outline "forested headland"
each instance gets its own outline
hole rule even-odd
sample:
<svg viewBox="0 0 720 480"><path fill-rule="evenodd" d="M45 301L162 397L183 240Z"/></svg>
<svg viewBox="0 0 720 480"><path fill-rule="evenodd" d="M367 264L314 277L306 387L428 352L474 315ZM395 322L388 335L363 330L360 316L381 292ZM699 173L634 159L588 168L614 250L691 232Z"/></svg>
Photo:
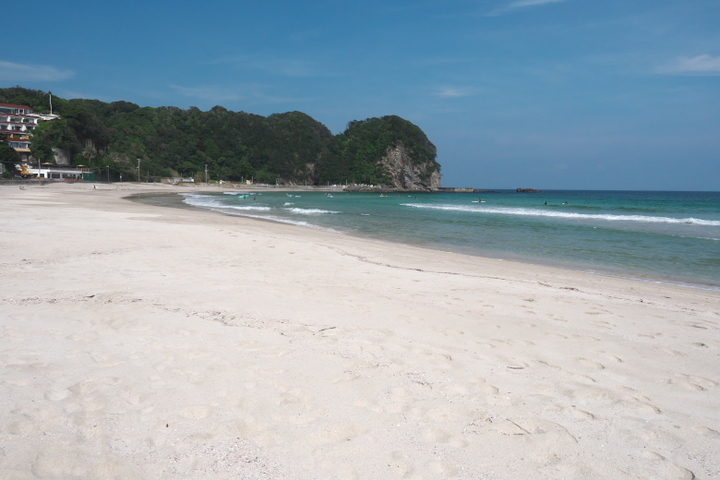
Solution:
<svg viewBox="0 0 720 480"><path fill-rule="evenodd" d="M53 163L59 151L74 165L83 165L110 172L111 178L136 179L138 159L141 165L141 177L203 177L206 168L211 179L233 181L252 179L256 182L288 185L371 184L403 189L431 189L440 185L440 166L436 160L436 148L418 126L395 115L349 122L344 132L334 136L327 127L306 114L298 111L263 116L244 112L234 112L218 105L206 112L194 107L183 109L175 107L143 107L124 101L108 103L97 100L60 98L52 95L53 111L60 119L42 122L32 135L32 155L43 162ZM50 112L48 92L15 87L0 89L0 103L26 105L41 113Z"/></svg>

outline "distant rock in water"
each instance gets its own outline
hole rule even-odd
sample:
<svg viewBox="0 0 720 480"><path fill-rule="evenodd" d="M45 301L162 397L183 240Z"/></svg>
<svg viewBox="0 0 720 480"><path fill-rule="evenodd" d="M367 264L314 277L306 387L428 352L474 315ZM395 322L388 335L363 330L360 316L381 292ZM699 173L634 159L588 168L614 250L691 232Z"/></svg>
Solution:
<svg viewBox="0 0 720 480"><path fill-rule="evenodd" d="M530 188L518 188L517 187L516 192L521 193L542 193L543 191Z"/></svg>

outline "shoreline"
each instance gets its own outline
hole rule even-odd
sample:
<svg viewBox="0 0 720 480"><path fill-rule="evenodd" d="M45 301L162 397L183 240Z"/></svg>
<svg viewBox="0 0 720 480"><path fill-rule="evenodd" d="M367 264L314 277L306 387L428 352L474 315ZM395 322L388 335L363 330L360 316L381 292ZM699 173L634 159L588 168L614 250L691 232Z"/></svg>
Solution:
<svg viewBox="0 0 720 480"><path fill-rule="evenodd" d="M351 232L338 230L335 232L359 238L391 243L397 245L406 245L438 252L445 252L500 261L515 262L531 266L546 267L583 273L617 279L623 279L654 284L670 285L714 292L720 292L720 285L709 280L692 279L685 277L638 272L634 272L617 267L605 265L594 265L574 263L557 259L551 260L526 256L509 252L496 252L484 250L457 249L453 251L441 246L421 245L394 240L390 238L383 238L358 235ZM238 217L280 224L288 224L288 222L245 214L223 212L218 209L197 207L183 202L181 194L185 192L152 192L148 193L134 194L125 197L129 200L161 207L166 206L176 208L187 208L216 213L229 217ZM326 228L312 225L298 225L296 226L324 231L330 231ZM293 190L262 189L258 188L258 192L274 192L297 191ZM200 190L192 193L221 193L214 191ZM169 200L156 202L148 201L154 198L162 199L164 197Z"/></svg>
<svg viewBox="0 0 720 480"><path fill-rule="evenodd" d="M712 478L719 475L720 421L717 414L720 375L720 293L609 277L562 269L444 252L186 208L159 207L123 199L129 193L168 191L168 187L111 189L76 186L0 189L0 200L6 208L0 239L5 256L0 263L0 399L0 464L6 478L257 478L294 479L431 478L511 480L564 478Z"/></svg>

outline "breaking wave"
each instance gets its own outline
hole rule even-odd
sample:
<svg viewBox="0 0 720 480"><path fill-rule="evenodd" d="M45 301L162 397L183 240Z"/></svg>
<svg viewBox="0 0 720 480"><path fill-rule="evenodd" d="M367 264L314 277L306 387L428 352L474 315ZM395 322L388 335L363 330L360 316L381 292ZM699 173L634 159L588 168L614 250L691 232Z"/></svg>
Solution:
<svg viewBox="0 0 720 480"><path fill-rule="evenodd" d="M720 221L700 219L691 217L685 218L679 218L656 216L634 215L595 214L552 211L546 211L526 208L480 207L475 206L443 205L411 204L400 204L404 206L423 209L439 210L504 215L563 218L568 219L593 220L674 224L679 224L709 226L720 226Z"/></svg>

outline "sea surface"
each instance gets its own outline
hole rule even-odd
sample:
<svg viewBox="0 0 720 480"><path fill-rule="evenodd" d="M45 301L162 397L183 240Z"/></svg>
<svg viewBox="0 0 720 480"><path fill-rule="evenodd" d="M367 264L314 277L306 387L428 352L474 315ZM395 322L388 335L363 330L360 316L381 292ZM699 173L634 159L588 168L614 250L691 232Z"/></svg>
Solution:
<svg viewBox="0 0 720 480"><path fill-rule="evenodd" d="M582 191L546 191L542 193L521 193L503 190L491 193L458 193L390 194L333 192L329 194L317 191L252 193L239 191L182 194L186 204L228 214L275 221L452 252L557 266L603 274L720 290L720 192Z"/></svg>

